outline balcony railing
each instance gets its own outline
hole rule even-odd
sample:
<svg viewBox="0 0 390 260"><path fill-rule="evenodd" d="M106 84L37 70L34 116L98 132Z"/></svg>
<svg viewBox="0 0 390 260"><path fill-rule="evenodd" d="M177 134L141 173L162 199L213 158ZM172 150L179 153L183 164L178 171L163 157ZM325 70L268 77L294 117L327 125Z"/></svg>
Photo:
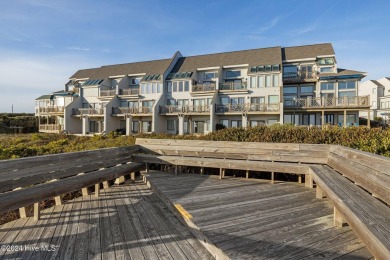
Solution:
<svg viewBox="0 0 390 260"><path fill-rule="evenodd" d="M100 93L100 97L107 97L116 95L116 90L101 90Z"/></svg>
<svg viewBox="0 0 390 260"><path fill-rule="evenodd" d="M217 104L215 105L215 109L216 113L228 113L241 112L239 113L246 112L275 112L279 111L279 103L250 103L246 104Z"/></svg>
<svg viewBox="0 0 390 260"><path fill-rule="evenodd" d="M151 114L153 110L153 107L113 107L112 110L112 114Z"/></svg>
<svg viewBox="0 0 390 260"><path fill-rule="evenodd" d="M299 72L283 73L283 80L286 81L301 81L299 80L307 81L316 80L317 78L317 74L313 71L314 72L304 71L297 71Z"/></svg>
<svg viewBox="0 0 390 260"><path fill-rule="evenodd" d="M206 113L210 112L210 106L208 105L188 106L190 105L183 106L175 105L169 105L165 106L160 106L159 108L159 112L160 114L177 113Z"/></svg>
<svg viewBox="0 0 390 260"><path fill-rule="evenodd" d="M63 113L64 111L64 107L62 106L58 106L54 107L38 107L38 112L41 113Z"/></svg>
<svg viewBox="0 0 390 260"><path fill-rule="evenodd" d="M42 125L39 125L39 130L42 131L61 131L63 130L63 126L55 124L46 124Z"/></svg>
<svg viewBox="0 0 390 260"><path fill-rule="evenodd" d="M104 113L104 109L102 108L73 108L72 113L72 115L102 115Z"/></svg>
<svg viewBox="0 0 390 260"><path fill-rule="evenodd" d="M233 91L246 90L247 88L247 87L246 83L241 83L227 82L225 83L221 83L219 87L219 90L222 91Z"/></svg>
<svg viewBox="0 0 390 260"><path fill-rule="evenodd" d="M207 84L201 84L193 85L192 88L192 92L212 92L216 90L216 84L214 83L209 83Z"/></svg>
<svg viewBox="0 0 390 260"><path fill-rule="evenodd" d="M289 100L284 100L284 108L316 108L349 107L370 107L369 96L359 96L349 97L345 97L331 98L320 97L314 98L301 98Z"/></svg>
<svg viewBox="0 0 390 260"><path fill-rule="evenodd" d="M120 95L139 95L140 92L138 88L137 89L133 88L135 89L130 88L132 89L120 89Z"/></svg>

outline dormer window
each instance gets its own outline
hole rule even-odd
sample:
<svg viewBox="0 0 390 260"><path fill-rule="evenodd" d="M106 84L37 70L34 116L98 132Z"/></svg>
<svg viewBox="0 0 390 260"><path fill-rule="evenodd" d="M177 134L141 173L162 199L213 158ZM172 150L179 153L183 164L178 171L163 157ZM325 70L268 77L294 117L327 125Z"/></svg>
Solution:
<svg viewBox="0 0 390 260"><path fill-rule="evenodd" d="M272 66L270 65L266 65L265 68L265 72L271 72Z"/></svg>
<svg viewBox="0 0 390 260"><path fill-rule="evenodd" d="M321 67L320 70L321 73L326 73L333 72L333 67Z"/></svg>
<svg viewBox="0 0 390 260"><path fill-rule="evenodd" d="M140 77L136 78L131 78L130 81L130 85L139 85L142 78Z"/></svg>
<svg viewBox="0 0 390 260"><path fill-rule="evenodd" d="M318 65L333 65L334 63L334 59L332 58L322 58L318 60Z"/></svg>

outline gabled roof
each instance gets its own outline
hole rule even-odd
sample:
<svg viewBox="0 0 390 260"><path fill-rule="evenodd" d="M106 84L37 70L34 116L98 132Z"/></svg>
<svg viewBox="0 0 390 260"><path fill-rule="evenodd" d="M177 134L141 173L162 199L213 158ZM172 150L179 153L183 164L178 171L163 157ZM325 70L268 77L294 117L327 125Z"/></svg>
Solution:
<svg viewBox="0 0 390 260"><path fill-rule="evenodd" d="M372 82L379 87L385 87L383 85L376 80L371 80L371 82Z"/></svg>
<svg viewBox="0 0 390 260"><path fill-rule="evenodd" d="M319 75L320 79L341 78L362 78L366 76L366 73L364 72L352 70L338 68L337 71L337 73L322 73Z"/></svg>
<svg viewBox="0 0 390 260"><path fill-rule="evenodd" d="M34 100L44 100L51 99L52 95L43 95L39 97Z"/></svg>
<svg viewBox="0 0 390 260"><path fill-rule="evenodd" d="M103 66L99 68L80 70L69 78L74 78L78 79L83 78L96 79L107 78L110 76L114 76L132 74L143 74L141 73L150 74L164 74L170 64L172 59L163 59L159 60L129 63L113 65Z"/></svg>
<svg viewBox="0 0 390 260"><path fill-rule="evenodd" d="M315 58L319 56L326 56L335 55L335 53L333 47L331 43L324 43L320 44L317 44L300 46L288 47L283 47L282 50L282 57L283 61L290 60L295 60L304 59Z"/></svg>
<svg viewBox="0 0 390 260"><path fill-rule="evenodd" d="M194 72L199 68L216 67L234 65L249 64L251 66L281 64L281 47L273 47L269 48L265 48L246 50L229 52L210 54L193 56L183 57L179 58L175 66L171 72L173 73L180 72Z"/></svg>

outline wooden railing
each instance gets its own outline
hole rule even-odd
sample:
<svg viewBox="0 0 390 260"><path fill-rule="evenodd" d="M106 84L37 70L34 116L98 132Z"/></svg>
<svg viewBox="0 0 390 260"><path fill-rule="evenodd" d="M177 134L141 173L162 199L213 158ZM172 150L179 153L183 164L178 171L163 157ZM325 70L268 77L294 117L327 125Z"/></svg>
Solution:
<svg viewBox="0 0 390 260"><path fill-rule="evenodd" d="M250 104L225 104L227 105L217 104L215 106L215 112L218 113L240 112L270 112L279 111L280 108L279 103L254 103Z"/></svg>
<svg viewBox="0 0 390 260"><path fill-rule="evenodd" d="M284 81L288 81L311 80L316 80L317 78L317 74L314 72L303 71L299 71L295 73L294 72L290 73L283 73L283 79Z"/></svg>
<svg viewBox="0 0 390 260"><path fill-rule="evenodd" d="M39 127L39 131L57 131L59 132L63 130L63 126L56 124L40 124Z"/></svg>
<svg viewBox="0 0 390 260"><path fill-rule="evenodd" d="M38 107L37 110L38 113L63 113L64 111L64 106L55 106L53 107Z"/></svg>
<svg viewBox="0 0 390 260"><path fill-rule="evenodd" d="M95 196L99 196L100 185L103 181L103 187L108 187L108 181L117 178L117 182L124 182L124 176L131 174L134 178L134 172L144 169L144 164L136 163L131 163L131 154L138 152L139 148L135 145L130 147L114 148L80 152L50 155L0 161L0 214L6 213L18 209L22 218L26 217L26 211L25 207L34 204L34 219L38 220L40 216L39 202L49 199L55 198L56 205L62 204L60 195L78 190L82 190L84 196L88 195L89 191L87 187L95 185Z"/></svg>
<svg viewBox="0 0 390 260"><path fill-rule="evenodd" d="M129 88L131 89L120 89L120 95L139 95L140 92L138 88L137 89L133 88Z"/></svg>
<svg viewBox="0 0 390 260"><path fill-rule="evenodd" d="M100 97L105 97L112 96L116 95L116 90L101 90L100 93Z"/></svg>
<svg viewBox="0 0 390 260"><path fill-rule="evenodd" d="M72 111L72 115L103 115L104 111L104 109L102 108L73 108Z"/></svg>
<svg viewBox="0 0 390 260"><path fill-rule="evenodd" d="M289 100L284 100L284 108L321 108L344 107L370 107L369 96L356 96L354 97L342 97L334 98L336 97L330 98L321 97L315 98L301 98Z"/></svg>
<svg viewBox="0 0 390 260"><path fill-rule="evenodd" d="M153 107L113 107L112 110L112 114L149 114L153 113Z"/></svg>
<svg viewBox="0 0 390 260"><path fill-rule="evenodd" d="M241 83L227 82L225 83L221 83L219 87L219 90L222 91L235 91L246 90L247 88L247 87L246 83Z"/></svg>
<svg viewBox="0 0 390 260"><path fill-rule="evenodd" d="M187 105L188 106L170 105L166 105L168 106L160 106L159 108L159 112L160 114L177 113L209 113L210 111L210 106L208 105L191 106Z"/></svg>
<svg viewBox="0 0 390 260"><path fill-rule="evenodd" d="M214 83L210 83L206 84L197 84L192 86L192 92L214 92L216 89L216 84Z"/></svg>

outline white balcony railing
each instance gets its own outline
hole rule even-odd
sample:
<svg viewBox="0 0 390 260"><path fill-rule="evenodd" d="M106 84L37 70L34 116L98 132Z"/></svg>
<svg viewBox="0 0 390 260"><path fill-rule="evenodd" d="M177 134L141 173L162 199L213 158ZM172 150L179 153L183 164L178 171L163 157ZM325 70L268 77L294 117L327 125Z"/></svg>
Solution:
<svg viewBox="0 0 390 260"><path fill-rule="evenodd" d="M54 124L41 124L43 125L39 125L39 130L42 131L57 131L59 132L63 130L63 126L62 125Z"/></svg>
<svg viewBox="0 0 390 260"><path fill-rule="evenodd" d="M72 113L72 115L103 115L104 111L104 109L102 108L73 108Z"/></svg>
<svg viewBox="0 0 390 260"><path fill-rule="evenodd" d="M214 83L208 83L206 84L200 84L192 85L192 92L197 92L195 93L202 92L212 92L216 90L216 84Z"/></svg>
<svg viewBox="0 0 390 260"><path fill-rule="evenodd" d="M137 88L131 88L129 89L120 89L120 95L139 95L140 93L139 89Z"/></svg>
<svg viewBox="0 0 390 260"><path fill-rule="evenodd" d="M113 107L112 110L112 114L152 114L153 110L153 107Z"/></svg>
<svg viewBox="0 0 390 260"><path fill-rule="evenodd" d="M99 96L102 97L108 97L116 95L116 90L101 90Z"/></svg>
<svg viewBox="0 0 390 260"><path fill-rule="evenodd" d="M64 111L64 106L54 106L52 107L39 107L37 108L37 112L41 114L48 113L48 114L51 113L63 113Z"/></svg>
<svg viewBox="0 0 390 260"><path fill-rule="evenodd" d="M276 112L280 110L280 106L279 103L248 103L246 104L216 104L215 107L215 112L218 113L225 113L244 112Z"/></svg>
<svg viewBox="0 0 390 260"><path fill-rule="evenodd" d="M160 106L159 108L159 112L160 114L179 113L209 113L210 111L210 106L208 105L203 105L193 106L187 105L183 106L177 105L167 105L165 106Z"/></svg>
<svg viewBox="0 0 390 260"><path fill-rule="evenodd" d="M341 97L335 98L337 97L329 98L322 97L312 98L302 98L287 100L284 101L284 108L321 108L344 107L370 107L369 96L359 96L349 97L345 97Z"/></svg>

